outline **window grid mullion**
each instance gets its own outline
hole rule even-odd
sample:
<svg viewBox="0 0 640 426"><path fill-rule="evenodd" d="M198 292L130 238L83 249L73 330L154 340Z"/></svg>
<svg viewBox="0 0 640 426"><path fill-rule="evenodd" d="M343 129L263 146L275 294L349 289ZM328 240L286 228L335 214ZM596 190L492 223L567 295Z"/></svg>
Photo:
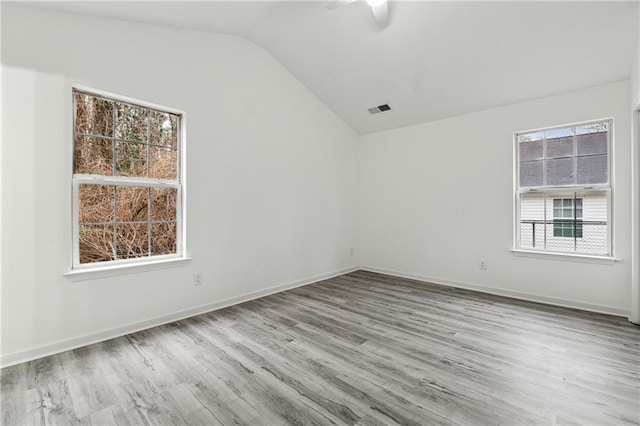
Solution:
<svg viewBox="0 0 640 426"><path fill-rule="evenodd" d="M573 224L573 233L574 247L574 251L577 251L577 198L577 194L575 191L573 194L573 210L572 214L573 216L572 220Z"/></svg>
<svg viewBox="0 0 640 426"><path fill-rule="evenodd" d="M147 143L139 140L135 140L119 138L111 136L97 135L87 133L79 132L75 132L75 135L90 138L107 140L109 141L122 142L130 144L146 145ZM167 149L168 150L177 151L177 148L170 145L166 145L149 143L149 146L154 147Z"/></svg>
<svg viewBox="0 0 640 426"><path fill-rule="evenodd" d="M72 221L72 268L79 264L79 234L80 230L79 219L79 187L73 176L75 175L76 161L75 148L76 138L75 134L77 127L77 111L78 107L76 94L72 91L72 105L73 109L72 124L73 134L74 134L72 142Z"/></svg>
<svg viewBox="0 0 640 426"><path fill-rule="evenodd" d="M547 141L546 132L544 132L543 141L543 147L542 162L543 186L546 187L547 185L548 180L547 173Z"/></svg>
<svg viewBox="0 0 640 426"><path fill-rule="evenodd" d="M543 247L546 251L547 247L547 241L548 227L547 220L548 222L547 216L548 204L548 196L546 192L545 191L543 200L544 206L544 213L543 217L544 223L543 231L544 229L543 236Z"/></svg>
<svg viewBox="0 0 640 426"><path fill-rule="evenodd" d="M150 186L147 190L147 234L148 252L148 256L152 256L152 240L151 211L151 189ZM147 154L147 178L151 178L150 170L151 156L151 150L150 145L151 141L150 137L151 119L151 112L147 107L146 111L147 119L147 136L146 140L147 144L146 148Z"/></svg>
<svg viewBox="0 0 640 426"><path fill-rule="evenodd" d="M124 176L117 176L91 175L79 174L73 176L73 179L83 184L106 185L115 186L134 186L145 187L168 188L178 188L180 185L178 181L154 179L148 179Z"/></svg>
<svg viewBox="0 0 640 426"><path fill-rule="evenodd" d="M577 133L577 128L573 126L572 130L573 134L573 157L572 161L573 171L573 180L574 184L577 184L578 180L577 175L578 170L577 165L577 155L578 151L577 144L578 146Z"/></svg>
<svg viewBox="0 0 640 426"><path fill-rule="evenodd" d="M82 225L85 226L101 226L110 225L114 223L114 222L83 222ZM115 222L117 225L134 224L145 224L149 222L145 221L125 221L121 222L117 221ZM155 220L150 222L154 224L173 223L177 223L177 220Z"/></svg>

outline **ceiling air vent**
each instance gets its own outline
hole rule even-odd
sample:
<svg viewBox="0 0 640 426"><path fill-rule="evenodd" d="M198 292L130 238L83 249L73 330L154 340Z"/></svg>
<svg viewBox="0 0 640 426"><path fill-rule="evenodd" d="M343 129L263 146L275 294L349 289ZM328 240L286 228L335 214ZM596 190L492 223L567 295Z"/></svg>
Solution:
<svg viewBox="0 0 640 426"><path fill-rule="evenodd" d="M370 108L368 110L370 114L375 114L391 110L391 108L388 104L385 104Z"/></svg>

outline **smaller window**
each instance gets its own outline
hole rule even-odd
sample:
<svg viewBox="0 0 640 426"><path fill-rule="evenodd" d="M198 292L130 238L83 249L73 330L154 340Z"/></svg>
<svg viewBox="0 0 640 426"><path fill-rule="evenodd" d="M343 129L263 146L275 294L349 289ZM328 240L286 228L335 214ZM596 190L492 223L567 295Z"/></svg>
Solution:
<svg viewBox="0 0 640 426"><path fill-rule="evenodd" d="M583 238L582 212L583 198L555 198L553 201L553 218L554 222L553 237Z"/></svg>
<svg viewBox="0 0 640 426"><path fill-rule="evenodd" d="M611 256L613 252L611 232L612 206L611 158L610 154L613 120L599 120L564 126L515 133L515 244L515 249Z"/></svg>

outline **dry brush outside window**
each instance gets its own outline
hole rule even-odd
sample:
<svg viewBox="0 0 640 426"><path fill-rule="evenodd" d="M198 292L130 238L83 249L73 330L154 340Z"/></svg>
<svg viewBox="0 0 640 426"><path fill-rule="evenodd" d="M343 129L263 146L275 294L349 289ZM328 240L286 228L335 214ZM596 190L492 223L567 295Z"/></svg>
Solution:
<svg viewBox="0 0 640 426"><path fill-rule="evenodd" d="M178 256L182 254L181 211L182 186L180 177L181 115L175 112L122 100L114 97L73 89L74 117L74 153L73 176L74 216L74 245L73 268L103 262L142 261L149 258Z"/></svg>

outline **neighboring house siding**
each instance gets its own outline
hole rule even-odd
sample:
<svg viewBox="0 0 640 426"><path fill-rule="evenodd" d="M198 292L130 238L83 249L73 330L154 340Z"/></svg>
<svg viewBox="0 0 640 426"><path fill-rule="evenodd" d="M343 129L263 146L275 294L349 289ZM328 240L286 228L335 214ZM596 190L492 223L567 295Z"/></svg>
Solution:
<svg viewBox="0 0 640 426"><path fill-rule="evenodd" d="M545 235L545 227L541 222L545 222L545 205L544 194L538 193L530 193L522 195L520 207L521 214L520 235L520 248L544 248ZM530 221L536 223L529 223Z"/></svg>
<svg viewBox="0 0 640 426"><path fill-rule="evenodd" d="M608 253L607 228L607 197L605 192L584 193L578 197L583 199L582 228L582 235L577 238L554 236L554 215L552 198L547 199L546 208L544 194L534 193L523 194L520 205L521 222L520 229L520 248L530 248L549 249L559 251L594 253ZM573 193L555 194L553 198L573 198ZM588 222L603 222L596 224L592 224ZM535 237L532 231L535 227Z"/></svg>

